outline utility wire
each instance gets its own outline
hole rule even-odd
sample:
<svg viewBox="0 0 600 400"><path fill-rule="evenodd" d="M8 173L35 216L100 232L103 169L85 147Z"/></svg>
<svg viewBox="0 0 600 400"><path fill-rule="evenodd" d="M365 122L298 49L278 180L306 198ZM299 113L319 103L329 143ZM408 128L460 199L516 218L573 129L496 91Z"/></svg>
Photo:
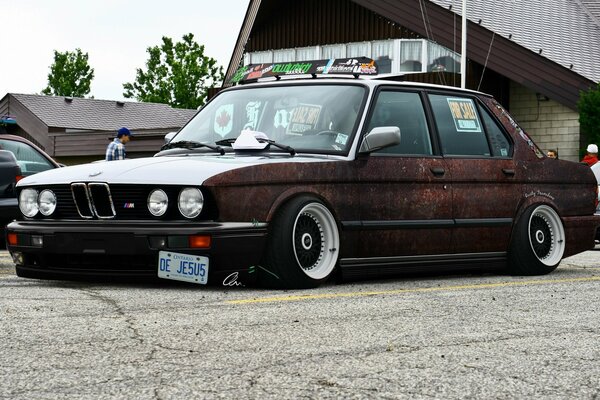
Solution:
<svg viewBox="0 0 600 400"><path fill-rule="evenodd" d="M427 11L427 9L424 3L424 0L419 0L419 4L427 37L429 41L435 43L435 39L433 34L433 30L431 24ZM446 85L445 75L441 71L437 71L441 84ZM428 62L430 61L428 58Z"/></svg>
<svg viewBox="0 0 600 400"><path fill-rule="evenodd" d="M483 69L477 89L479 91L487 66L488 62L495 36L495 32L493 32L488 51Z"/></svg>

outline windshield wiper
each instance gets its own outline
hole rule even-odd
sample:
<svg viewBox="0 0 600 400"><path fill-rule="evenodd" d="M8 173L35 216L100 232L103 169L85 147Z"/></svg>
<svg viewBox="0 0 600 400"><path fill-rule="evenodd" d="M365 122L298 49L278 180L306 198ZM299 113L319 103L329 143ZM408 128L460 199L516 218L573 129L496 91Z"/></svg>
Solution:
<svg viewBox="0 0 600 400"><path fill-rule="evenodd" d="M228 139L224 139L214 142L218 145L225 146L229 146L229 147L238 139L236 138L226 138Z"/></svg>
<svg viewBox="0 0 600 400"><path fill-rule="evenodd" d="M214 146L210 144L192 141L178 141L176 142L170 142L162 146L160 150L165 150L175 148L182 148L191 149L205 147L213 150L218 152L222 155L224 155L225 151L222 147L218 146Z"/></svg>
<svg viewBox="0 0 600 400"><path fill-rule="evenodd" d="M274 146L286 151L290 153L293 157L296 153L295 149L289 146L277 143L276 141L262 138L257 138L258 143L267 143ZM230 146L238 139L234 138L230 138L226 139L223 139L216 142L217 145L228 146Z"/></svg>
<svg viewBox="0 0 600 400"><path fill-rule="evenodd" d="M267 139L256 139L261 143L268 143L283 150L287 151L291 154L290 155L294 156L296 153L295 149L289 146L277 143L276 141Z"/></svg>

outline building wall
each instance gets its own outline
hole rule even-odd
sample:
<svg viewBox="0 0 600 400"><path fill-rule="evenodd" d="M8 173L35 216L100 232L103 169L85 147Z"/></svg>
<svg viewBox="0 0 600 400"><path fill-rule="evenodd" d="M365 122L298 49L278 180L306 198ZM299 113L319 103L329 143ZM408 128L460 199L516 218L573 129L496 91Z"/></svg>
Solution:
<svg viewBox="0 0 600 400"><path fill-rule="evenodd" d="M31 141L40 147L49 154L52 155L54 150L52 146L53 144L48 136L48 127L34 114L9 93L0 102L0 111L1 115L10 115L16 119L18 125L9 127L8 133L21 136Z"/></svg>
<svg viewBox="0 0 600 400"><path fill-rule="evenodd" d="M107 146L113 140L115 136L114 132L96 131L98 132L59 133L50 135L56 150L53 156L58 162L68 165L72 165L95 161L104 159ZM127 158L136 158L152 156L157 153L165 142L164 137L170 131L178 131L177 127L172 129L156 130L135 130L133 139L126 146L126 154Z"/></svg>
<svg viewBox="0 0 600 400"><path fill-rule="evenodd" d="M579 113L553 100L539 100L535 92L515 82L510 82L510 113L543 151L550 149L558 149L560 159L579 162L580 138Z"/></svg>
<svg viewBox="0 0 600 400"><path fill-rule="evenodd" d="M379 15L351 1L345 0L296 0L294 1L280 1L262 2L261 9L258 14L249 39L245 46L245 51L249 52L329 44L389 39L394 38L422 38L418 34L388 20L383 13Z"/></svg>

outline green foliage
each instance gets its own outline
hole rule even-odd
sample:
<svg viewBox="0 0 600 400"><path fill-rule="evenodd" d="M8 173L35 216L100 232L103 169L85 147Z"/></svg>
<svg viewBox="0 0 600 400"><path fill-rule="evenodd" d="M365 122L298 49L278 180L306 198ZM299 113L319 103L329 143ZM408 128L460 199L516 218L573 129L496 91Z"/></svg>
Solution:
<svg viewBox="0 0 600 400"><path fill-rule="evenodd" d="M204 55L204 47L195 42L193 34L183 35L183 41L174 44L172 38L162 37L162 46L148 47L149 58L146 63L147 70L137 69L135 82L122 84L125 91L123 95L127 98L133 98L142 102L150 102L165 103L177 108L197 108L205 103L209 88L214 87L223 80L224 76L222 67L216 65L216 60Z"/></svg>
<svg viewBox="0 0 600 400"><path fill-rule="evenodd" d="M588 143L594 143L600 145L600 82L596 87L584 92L585 91L580 92L580 97L578 103L578 108L580 113L579 120L581 133L588 139Z"/></svg>
<svg viewBox="0 0 600 400"><path fill-rule="evenodd" d="M51 66L48 76L48 84L46 88L42 90L42 94L49 95L76 97L85 97L90 91L91 82L94 77L94 70L88 65L88 53L83 54L78 47L74 52L67 51L63 53L54 50L54 62Z"/></svg>

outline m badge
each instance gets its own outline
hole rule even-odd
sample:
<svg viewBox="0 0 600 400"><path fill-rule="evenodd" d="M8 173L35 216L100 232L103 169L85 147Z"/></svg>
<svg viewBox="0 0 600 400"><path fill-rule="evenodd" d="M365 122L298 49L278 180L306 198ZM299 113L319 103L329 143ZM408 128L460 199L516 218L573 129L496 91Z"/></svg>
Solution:
<svg viewBox="0 0 600 400"><path fill-rule="evenodd" d="M127 209L131 209L135 208L135 204L133 203L124 203L124 204L123 208Z"/></svg>

